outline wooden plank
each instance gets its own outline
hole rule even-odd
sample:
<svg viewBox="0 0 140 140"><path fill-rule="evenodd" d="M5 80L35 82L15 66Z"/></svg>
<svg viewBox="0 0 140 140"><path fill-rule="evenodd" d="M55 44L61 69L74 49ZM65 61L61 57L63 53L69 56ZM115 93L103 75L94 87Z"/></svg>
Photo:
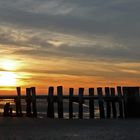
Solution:
<svg viewBox="0 0 140 140"><path fill-rule="evenodd" d="M98 98L99 109L100 115L100 119L104 119L105 117L104 104L103 99L103 95L102 88L98 87L100 88L97 88Z"/></svg>
<svg viewBox="0 0 140 140"><path fill-rule="evenodd" d="M122 118L120 119L124 118L124 104L123 100L122 96L122 90L121 86L119 86L117 87L118 97L121 97L122 99L122 100L119 100L119 118Z"/></svg>
<svg viewBox="0 0 140 140"><path fill-rule="evenodd" d="M79 88L79 114L78 115L79 119L83 119L83 100L84 88Z"/></svg>
<svg viewBox="0 0 140 140"><path fill-rule="evenodd" d="M117 119L117 115L116 102L114 101L112 101L112 112L114 120L116 117ZM110 88L111 92L111 96L114 97L115 97L115 88Z"/></svg>
<svg viewBox="0 0 140 140"><path fill-rule="evenodd" d="M139 97L139 91L140 87L123 87L123 92L124 96L131 97Z"/></svg>
<svg viewBox="0 0 140 140"><path fill-rule="evenodd" d="M106 118L109 119L111 118L111 102L108 100L106 100ZM105 95L106 97L110 97L110 88L109 87L105 87Z"/></svg>
<svg viewBox="0 0 140 140"><path fill-rule="evenodd" d="M50 118L54 118L54 102L53 98L54 94L54 87L49 87L48 94L48 102L47 113L47 117Z"/></svg>
<svg viewBox="0 0 140 140"><path fill-rule="evenodd" d="M73 117L73 100L74 88L69 88L69 118L72 119Z"/></svg>
<svg viewBox="0 0 140 140"><path fill-rule="evenodd" d="M32 116L31 113L31 105L32 99L31 92L30 88L26 88L26 115L27 117L31 117Z"/></svg>
<svg viewBox="0 0 140 140"><path fill-rule="evenodd" d="M58 86L57 89L58 105L58 118L63 118L63 87L62 86Z"/></svg>
<svg viewBox="0 0 140 140"><path fill-rule="evenodd" d="M90 96L89 101L89 108L90 118L94 118L95 117L94 106L94 97L93 99L94 95L94 88L89 88L89 98Z"/></svg>
<svg viewBox="0 0 140 140"><path fill-rule="evenodd" d="M36 88L35 87L31 87L31 89L30 89L32 93L32 107L33 113L33 117L37 117L37 111L36 98Z"/></svg>

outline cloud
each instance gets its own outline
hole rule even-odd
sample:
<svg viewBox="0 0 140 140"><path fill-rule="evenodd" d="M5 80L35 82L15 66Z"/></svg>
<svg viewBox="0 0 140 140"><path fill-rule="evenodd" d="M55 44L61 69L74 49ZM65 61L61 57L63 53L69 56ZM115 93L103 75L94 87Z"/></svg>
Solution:
<svg viewBox="0 0 140 140"><path fill-rule="evenodd" d="M95 35L88 37L90 36L81 36L65 34L54 32L47 31L43 32L39 31L40 32L33 31L29 31L22 29L18 29L7 27L8 28L1 26L0 29L1 33L0 34L0 43L6 46L10 46L9 48L5 47L5 52L6 52L11 49L11 54L18 55L23 55L34 56L43 57L72 58L85 60L90 61L88 60L99 59L103 59L107 61L110 60L115 61L113 60L123 61L121 60L128 61L139 61L140 59L139 53L140 49L136 43L132 48L133 43L131 44L126 43L122 41L118 42L113 38L105 36L99 36Z"/></svg>
<svg viewBox="0 0 140 140"><path fill-rule="evenodd" d="M86 2L82 0L68 1L59 0L45 1L36 1L32 0L26 1L25 0L21 1L15 1L15 3L6 0L5 2L0 1L1 6L0 10L1 22L6 22L22 27L34 28L45 29L49 29L54 30L60 32L68 33L87 34L92 35L92 34L113 36L121 39L122 37L125 39L136 38L140 35L139 28L140 19L139 18L139 6L140 2L138 0L132 1L133 0L115 1L108 0L106 1L101 0L99 1L93 1L87 0ZM72 9L68 12L64 12L68 10L66 9Z"/></svg>
<svg viewBox="0 0 140 140"><path fill-rule="evenodd" d="M78 65L78 63L82 63L80 68L92 61L91 65L95 64L92 62L98 62L100 66L107 66L100 62L102 61L108 64L109 63L114 66L113 73L108 70L112 67L110 66L104 74L111 75L118 72L118 75L116 77L120 74L122 77L126 72L126 76L133 73L133 76L138 74L139 67L138 63L140 62L140 48L139 46L140 42L139 38L140 34L140 26L139 28L140 20L139 16L140 8L140 0L105 0L93 0L95 1L87 0L40 0L3 0L5 1L0 0L0 52L3 54L0 56L12 55L12 56L32 58L35 60L38 59L41 61L45 60L46 63L48 59L53 63L56 64L55 61L63 59L70 63L71 61L75 61L74 65ZM85 73L77 73L81 70L74 67L71 71L67 69L55 70L48 70L49 73L78 75L83 74L87 76L90 75L91 77L94 70L95 75L100 75L101 71L89 67L89 70L85 69ZM123 67L113 65L124 64L124 62L131 63L135 63L138 68L132 68L135 66Z"/></svg>
<svg viewBox="0 0 140 140"><path fill-rule="evenodd" d="M86 1L86 2L82 0L80 1L71 1L65 2L67 1L58 0L60 1L40 1L42 2L36 1L24 1L22 2L20 1L15 4L9 4L10 6L1 7L0 12L1 20L14 24L20 25L25 27L36 28L46 29L49 28L49 29L61 32L65 32L65 31L74 33L78 33L93 34L103 35L107 34L112 36L123 37L127 38L139 35L139 31L138 30L140 21L138 13L139 13L139 3L137 0L136 2L132 1L125 1L116 3L109 0L105 2L103 1L96 2ZM67 8L68 6L73 9L71 12L64 14L60 14L58 13L63 13L58 11L64 11L64 8L61 8L62 6ZM46 11L42 12L37 8L42 6L43 6L45 7ZM52 10L49 12L48 8ZM43 8L38 8L41 9Z"/></svg>

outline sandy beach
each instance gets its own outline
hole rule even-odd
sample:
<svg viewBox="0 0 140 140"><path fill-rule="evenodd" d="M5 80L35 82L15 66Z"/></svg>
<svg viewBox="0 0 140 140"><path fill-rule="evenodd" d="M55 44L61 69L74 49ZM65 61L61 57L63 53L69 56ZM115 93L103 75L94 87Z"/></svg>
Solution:
<svg viewBox="0 0 140 140"><path fill-rule="evenodd" d="M140 138L140 121L139 119L135 120L60 120L56 119L54 120L46 119L42 119L36 118L38 119L26 118L2 118L1 116L0 121L0 140L139 140Z"/></svg>

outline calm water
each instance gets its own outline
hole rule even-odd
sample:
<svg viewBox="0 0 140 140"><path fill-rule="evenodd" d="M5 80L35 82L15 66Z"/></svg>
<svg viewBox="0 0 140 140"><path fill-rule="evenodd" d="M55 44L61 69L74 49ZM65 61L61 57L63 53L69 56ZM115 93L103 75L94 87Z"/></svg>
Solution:
<svg viewBox="0 0 140 140"><path fill-rule="evenodd" d="M47 100L43 99L45 100L41 99L42 100L38 99L37 101L37 105L38 117L42 118L45 117L46 117L47 113L46 114L47 110ZM8 102L10 102L10 104L13 109L13 113L15 113L15 105L14 100L8 99L3 99L5 100L0 100L0 112L1 116L3 113L3 109L4 105ZM69 118L69 111L68 113L69 107L69 102L66 100L65 99L63 103L64 111L64 118L67 118L65 119ZM89 110L88 101L83 104L83 108L84 112L83 115L85 119L88 118L89 118ZM78 118L78 103L75 103L74 101L73 106L73 112L74 118ZM99 118L99 109L96 101L95 103L95 118ZM22 109L23 113L26 113L26 105L25 100L21 100L22 105ZM55 116L56 118L58 117L57 110L57 103L54 103Z"/></svg>

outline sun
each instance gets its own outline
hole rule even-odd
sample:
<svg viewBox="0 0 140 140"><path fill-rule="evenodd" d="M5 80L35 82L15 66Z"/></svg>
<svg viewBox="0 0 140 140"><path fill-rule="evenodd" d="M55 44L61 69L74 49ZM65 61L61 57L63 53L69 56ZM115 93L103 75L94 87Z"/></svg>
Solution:
<svg viewBox="0 0 140 140"><path fill-rule="evenodd" d="M16 86L17 82L17 75L13 72L0 72L0 86Z"/></svg>
<svg viewBox="0 0 140 140"><path fill-rule="evenodd" d="M15 61L13 60L5 60L1 62L1 67L5 70L10 70L8 71L15 70L17 66L17 65Z"/></svg>
<svg viewBox="0 0 140 140"><path fill-rule="evenodd" d="M0 61L0 67L1 71L0 72L0 86L16 86L17 84L17 78L18 80L17 75L17 73L15 71L19 66L17 61L12 59L4 59Z"/></svg>

